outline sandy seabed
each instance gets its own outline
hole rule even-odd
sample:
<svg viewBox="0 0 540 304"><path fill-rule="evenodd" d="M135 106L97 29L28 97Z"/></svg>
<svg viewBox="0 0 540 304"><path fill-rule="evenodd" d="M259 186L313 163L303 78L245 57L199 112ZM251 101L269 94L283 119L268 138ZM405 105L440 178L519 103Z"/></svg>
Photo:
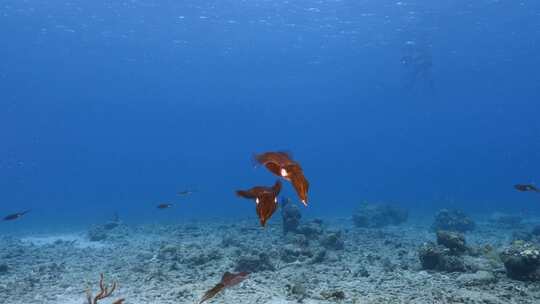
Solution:
<svg viewBox="0 0 540 304"><path fill-rule="evenodd" d="M418 256L418 249L423 243L436 240L428 222L409 220L406 224L376 229L354 228L350 219L338 218L312 222L304 234L291 234L284 236L280 220L275 218L265 230L257 226L257 219L251 218L242 221L194 222L172 225L119 225L103 232L101 241L90 241L88 231L51 235L27 235L23 237L2 237L0 245L0 265L8 266L0 276L0 304L85 304L85 293L88 288L98 289L99 274L103 273L107 282L117 281L119 287L112 297L98 303L107 304L118 298L126 298L126 304L171 303L197 303L206 290L214 286L225 272L246 271L251 273L247 280L222 292L207 303L263 304L308 303L357 303L361 304L390 303L466 303L477 304L540 303L540 283L518 281L507 278L503 263L492 255L468 255L463 257L468 270L459 272L423 271ZM479 222L475 231L465 234L468 246L482 248L488 245L496 251L511 243L513 230L484 222ZM530 226L538 223L531 219Z"/></svg>

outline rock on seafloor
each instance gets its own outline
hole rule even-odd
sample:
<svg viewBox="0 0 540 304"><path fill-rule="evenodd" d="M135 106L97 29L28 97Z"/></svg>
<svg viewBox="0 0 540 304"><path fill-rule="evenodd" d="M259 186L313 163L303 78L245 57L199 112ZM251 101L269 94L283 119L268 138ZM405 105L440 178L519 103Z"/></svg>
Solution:
<svg viewBox="0 0 540 304"><path fill-rule="evenodd" d="M509 277L514 279L526 281L540 281L540 248L538 245L522 241L515 241L513 244L503 250L500 255Z"/></svg>
<svg viewBox="0 0 540 304"><path fill-rule="evenodd" d="M466 272L466 267L464 261L461 257L452 254L451 250L443 246L435 244L431 242L427 242L422 245L418 251L419 258L423 269L442 271L449 272Z"/></svg>
<svg viewBox="0 0 540 304"><path fill-rule="evenodd" d="M437 238L437 243L444 246L449 249L455 254L461 254L467 251L467 249L464 236L461 233L449 231L440 230L436 232Z"/></svg>

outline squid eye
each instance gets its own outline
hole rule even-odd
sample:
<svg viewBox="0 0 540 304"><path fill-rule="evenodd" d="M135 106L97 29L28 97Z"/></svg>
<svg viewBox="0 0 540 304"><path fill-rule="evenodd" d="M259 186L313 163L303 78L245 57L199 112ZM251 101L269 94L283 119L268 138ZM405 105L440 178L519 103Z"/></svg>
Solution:
<svg viewBox="0 0 540 304"><path fill-rule="evenodd" d="M288 176L288 172L284 169L281 169L281 176L284 177Z"/></svg>
<svg viewBox="0 0 540 304"><path fill-rule="evenodd" d="M259 198L256 198L256 204L259 204L260 200L259 202Z"/></svg>

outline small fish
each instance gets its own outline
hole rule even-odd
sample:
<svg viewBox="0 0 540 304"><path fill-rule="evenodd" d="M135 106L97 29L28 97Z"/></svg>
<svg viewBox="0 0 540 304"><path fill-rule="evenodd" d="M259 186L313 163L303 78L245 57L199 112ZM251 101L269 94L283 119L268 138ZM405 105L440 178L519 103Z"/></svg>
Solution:
<svg viewBox="0 0 540 304"><path fill-rule="evenodd" d="M277 197L279 194L282 186L280 181L278 179L273 187L266 187L260 186L254 187L248 190L240 190L236 191L237 195L241 197L250 199L254 199L256 204L256 211L259 218L262 227L265 227L267 221L274 213L277 209L278 206L277 201Z"/></svg>
<svg viewBox="0 0 540 304"><path fill-rule="evenodd" d="M281 177L291 182L297 193L302 203L307 207L308 200L307 195L309 187L309 183L303 173L301 166L295 161L293 161L289 153L285 152L267 152L265 153L254 155L256 162L263 165L274 174Z"/></svg>
<svg viewBox="0 0 540 304"><path fill-rule="evenodd" d="M529 184L516 184L518 185L514 185L514 188L519 191L524 192L540 192L540 190L534 186Z"/></svg>
<svg viewBox="0 0 540 304"><path fill-rule="evenodd" d="M169 203L162 203L164 204L160 204L156 207L159 209L167 209L172 207L173 205Z"/></svg>
<svg viewBox="0 0 540 304"><path fill-rule="evenodd" d="M197 190L186 190L178 192L177 191L177 195L182 196L187 196L193 194L197 192Z"/></svg>
<svg viewBox="0 0 540 304"><path fill-rule="evenodd" d="M245 280L250 274L246 272L235 273L225 272L222 277L221 282L217 284L212 288L205 293L199 303L200 304L214 297L225 288L228 288L238 284Z"/></svg>
<svg viewBox="0 0 540 304"><path fill-rule="evenodd" d="M21 212L8 215L2 219L5 221L7 221L16 220L20 218L26 214L30 212L30 210L26 210L26 211Z"/></svg>

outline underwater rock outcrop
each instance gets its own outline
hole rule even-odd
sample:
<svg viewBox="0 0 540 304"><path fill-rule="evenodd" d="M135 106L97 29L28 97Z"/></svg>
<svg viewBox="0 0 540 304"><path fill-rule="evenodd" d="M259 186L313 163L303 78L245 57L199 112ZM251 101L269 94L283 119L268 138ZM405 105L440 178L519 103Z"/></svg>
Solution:
<svg viewBox="0 0 540 304"><path fill-rule="evenodd" d="M433 270L447 272L465 272L466 268L465 264L463 260L460 256L453 255L450 249L440 245L437 245L431 242L427 242L422 245L419 250L418 254L422 268L428 270Z"/></svg>
<svg viewBox="0 0 540 304"><path fill-rule="evenodd" d="M287 234L285 239L286 243L280 251L280 259L286 263L301 262L306 262L310 264L319 264L319 263L336 261L340 258L334 251L344 250L345 244L343 234L340 230L325 231L323 221L319 219L315 219L305 223L300 224L295 231Z"/></svg>
<svg viewBox="0 0 540 304"><path fill-rule="evenodd" d="M303 262L310 264L317 264L325 262L335 262L341 258L334 252L345 248L345 243L342 231L337 230L326 231L322 219L316 219L303 223L299 222L300 216L293 213L296 216L292 217L295 228L285 230L284 227L286 244L280 251L280 260L286 263Z"/></svg>
<svg viewBox="0 0 540 304"><path fill-rule="evenodd" d="M324 234L320 242L322 246L326 249L333 250L343 250L344 248L344 242L343 238L342 233L341 231L332 231Z"/></svg>
<svg viewBox="0 0 540 304"><path fill-rule="evenodd" d="M296 246L292 244L287 244L281 248L280 253L280 259L287 263L291 263L297 261L303 262L310 258L312 258L314 255L313 251L308 247L304 247ZM320 257L321 261L321 263L324 258L324 256ZM325 252L322 254L325 255Z"/></svg>
<svg viewBox="0 0 540 304"><path fill-rule="evenodd" d="M361 207L353 216L353 222L356 227L365 228L379 228L392 225L398 225L407 221L408 217L408 211L402 208L394 206L388 205L370 204L366 204Z"/></svg>
<svg viewBox="0 0 540 304"><path fill-rule="evenodd" d="M475 226L475 222L468 216L464 212L457 210L441 209L435 217L435 220L431 228L436 231L441 230L454 231L461 232L465 232L474 230Z"/></svg>
<svg viewBox="0 0 540 304"><path fill-rule="evenodd" d="M315 219L298 225L295 230L287 233L285 238L286 244L280 251L280 260L286 263L303 262L311 264L317 264L325 262L334 262L339 260L340 258L335 251L343 250L345 246L344 238L342 232L338 230L326 231L322 219Z"/></svg>
<svg viewBox="0 0 540 304"><path fill-rule="evenodd" d="M283 198L281 202L281 212L283 224L283 233L286 234L290 232L296 232L298 227L300 224L301 215L299 207L297 205L293 204L291 200L287 198Z"/></svg>
<svg viewBox="0 0 540 304"><path fill-rule="evenodd" d="M521 241L517 241L505 249L500 253L500 257L505 267L507 275L510 278L523 281L540 281L540 247L532 243Z"/></svg>
<svg viewBox="0 0 540 304"><path fill-rule="evenodd" d="M457 255L465 253L467 250L465 239L463 234L457 232L440 230L436 232L437 236L437 244L444 246L450 250L453 255Z"/></svg>

